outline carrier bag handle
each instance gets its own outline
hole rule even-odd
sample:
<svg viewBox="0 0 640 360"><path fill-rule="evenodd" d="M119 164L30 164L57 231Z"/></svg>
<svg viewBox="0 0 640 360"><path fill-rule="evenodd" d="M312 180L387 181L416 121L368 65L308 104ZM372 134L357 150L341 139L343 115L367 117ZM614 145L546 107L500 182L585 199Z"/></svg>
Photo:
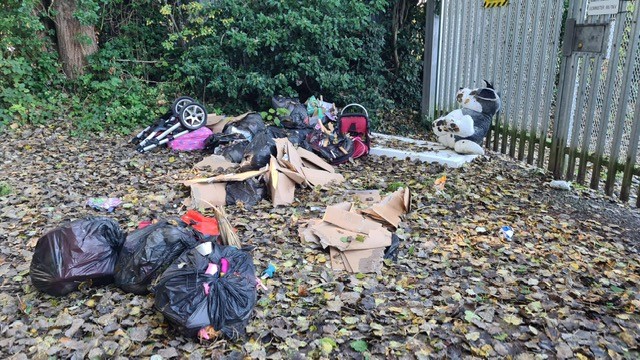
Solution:
<svg viewBox="0 0 640 360"><path fill-rule="evenodd" d="M365 107L359 104L355 103L350 103L352 104L349 104L344 107L343 108L340 114L341 115L345 112L343 111L349 107L353 106L361 108L363 110L364 110L365 115L368 119L368 113Z"/></svg>

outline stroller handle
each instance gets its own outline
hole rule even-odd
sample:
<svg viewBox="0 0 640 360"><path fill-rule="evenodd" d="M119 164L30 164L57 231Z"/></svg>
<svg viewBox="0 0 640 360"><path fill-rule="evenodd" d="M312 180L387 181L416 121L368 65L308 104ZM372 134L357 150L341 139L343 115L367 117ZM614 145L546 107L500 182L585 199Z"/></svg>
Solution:
<svg viewBox="0 0 640 360"><path fill-rule="evenodd" d="M368 113L365 107L359 104L355 103L350 103L352 104L349 104L344 107L343 108L340 114L341 115L343 114L345 109L352 106L362 108L360 109L364 110L365 115L368 119Z"/></svg>

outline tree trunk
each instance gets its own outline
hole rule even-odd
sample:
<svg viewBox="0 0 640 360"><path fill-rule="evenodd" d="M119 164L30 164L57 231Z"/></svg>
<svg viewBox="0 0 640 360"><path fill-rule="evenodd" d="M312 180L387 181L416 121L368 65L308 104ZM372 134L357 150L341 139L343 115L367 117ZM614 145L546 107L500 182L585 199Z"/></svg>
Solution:
<svg viewBox="0 0 640 360"><path fill-rule="evenodd" d="M76 10L76 0L55 0L53 3L53 9L57 12L54 20L55 24L59 55L63 65L63 69L68 78L74 79L83 74L86 63L86 57L96 52L98 48L94 26L84 26L72 15Z"/></svg>

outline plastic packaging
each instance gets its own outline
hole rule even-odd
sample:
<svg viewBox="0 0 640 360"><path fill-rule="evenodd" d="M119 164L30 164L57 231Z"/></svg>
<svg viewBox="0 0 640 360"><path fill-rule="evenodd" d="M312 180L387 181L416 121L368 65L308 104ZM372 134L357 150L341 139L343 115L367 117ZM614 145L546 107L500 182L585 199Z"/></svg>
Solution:
<svg viewBox="0 0 640 360"><path fill-rule="evenodd" d="M114 269L119 250L125 239L125 234L114 220L106 218L87 218L69 223L49 232L38 240L33 255L30 268L30 274L33 285L39 290L52 295L61 296L76 290L81 283L89 281L94 285L104 285L114 282Z"/></svg>
<svg viewBox="0 0 640 360"><path fill-rule="evenodd" d="M286 128L292 129L309 127L309 120L306 106L300 103L300 101L296 98L277 96L272 98L272 107L275 109L284 108L289 111L289 115L280 117L281 124Z"/></svg>
<svg viewBox="0 0 640 360"><path fill-rule="evenodd" d="M502 226L500 232L501 230L501 233L507 241L511 241L513 237L514 233L513 229L509 226Z"/></svg>
<svg viewBox="0 0 640 360"><path fill-rule="evenodd" d="M266 126L260 114L256 113L251 113L246 116L241 120L227 124L224 128L223 131L224 134L240 134L250 141L252 140L254 136L260 132L265 130Z"/></svg>
<svg viewBox="0 0 640 360"><path fill-rule="evenodd" d="M267 194L266 187L263 182L255 178L253 178L240 182L228 182L226 185L226 204L231 205L241 202L248 208L250 208L256 205L263 199L265 199Z"/></svg>
<svg viewBox="0 0 640 360"><path fill-rule="evenodd" d="M233 340L244 335L246 326L256 303L257 292L255 270L251 256L246 252L233 247L220 245L213 243L213 250L209 255L203 256L195 249L186 251L172 263L156 281L154 286L155 298L155 308L182 334L188 337L197 337L207 338L221 334Z"/></svg>
<svg viewBox="0 0 640 360"><path fill-rule="evenodd" d="M193 232L179 219L160 220L154 224L132 232L128 235L117 260L115 268L115 284L126 292L137 294L147 294L152 281L185 250L195 247L198 243Z"/></svg>

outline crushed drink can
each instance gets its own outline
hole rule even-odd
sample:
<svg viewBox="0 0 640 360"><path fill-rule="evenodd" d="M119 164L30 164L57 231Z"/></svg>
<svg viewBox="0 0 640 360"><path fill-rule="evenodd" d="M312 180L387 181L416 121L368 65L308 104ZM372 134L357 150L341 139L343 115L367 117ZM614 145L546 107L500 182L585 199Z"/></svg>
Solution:
<svg viewBox="0 0 640 360"><path fill-rule="evenodd" d="M509 226L504 226L501 228L501 232L507 241L511 241L514 234L514 233L513 229Z"/></svg>

